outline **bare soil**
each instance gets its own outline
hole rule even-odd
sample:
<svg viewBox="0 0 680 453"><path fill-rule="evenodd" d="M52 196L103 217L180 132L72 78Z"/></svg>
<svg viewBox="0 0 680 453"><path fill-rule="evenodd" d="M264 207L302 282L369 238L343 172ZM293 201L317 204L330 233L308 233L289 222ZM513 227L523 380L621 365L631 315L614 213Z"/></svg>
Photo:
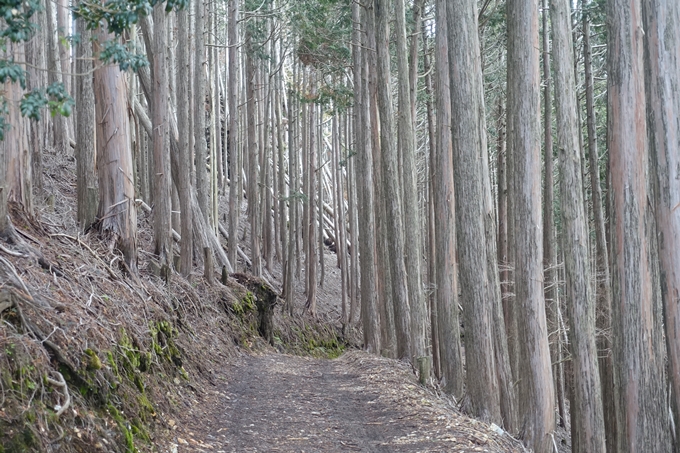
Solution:
<svg viewBox="0 0 680 453"><path fill-rule="evenodd" d="M172 421L174 438L168 450L174 452L346 452L524 452L520 443L498 429L460 414L451 400L438 396L417 383L411 369L407 364L353 350L334 360L303 357L272 353L242 356L219 373L216 385L195 401L179 420Z"/></svg>

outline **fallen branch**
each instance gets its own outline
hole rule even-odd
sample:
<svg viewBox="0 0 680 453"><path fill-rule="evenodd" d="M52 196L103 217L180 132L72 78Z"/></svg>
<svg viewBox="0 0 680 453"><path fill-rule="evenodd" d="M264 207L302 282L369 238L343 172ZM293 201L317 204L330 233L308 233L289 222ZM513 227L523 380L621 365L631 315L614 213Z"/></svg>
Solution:
<svg viewBox="0 0 680 453"><path fill-rule="evenodd" d="M6 248L0 244L0 251L1 251L11 256L23 258L28 257L28 255L18 252L11 250Z"/></svg>
<svg viewBox="0 0 680 453"><path fill-rule="evenodd" d="M237 245L237 253L239 257L241 257L248 267L252 267L252 263L248 256L244 253L242 249ZM229 239L227 229L226 231L225 227L220 224L218 224L219 231L226 240L228 240Z"/></svg>
<svg viewBox="0 0 680 453"><path fill-rule="evenodd" d="M62 374L57 371L53 371L57 376L60 380L56 380L49 378L51 377L46 377L47 382L52 385L59 388L63 389L65 400L64 404L55 406L56 416L59 416L69 407L71 400L67 385Z"/></svg>
<svg viewBox="0 0 680 453"><path fill-rule="evenodd" d="M89 252L105 266L110 275L114 279L118 279L118 277L110 266L93 250L89 246L83 242L78 238L66 234L60 233L54 233L49 235L52 237L63 237L71 240L86 248Z"/></svg>
<svg viewBox="0 0 680 453"><path fill-rule="evenodd" d="M141 199L136 199L135 202L142 210L149 214L152 213L152 208L146 203ZM171 228L173 238L176 242L181 243L181 237L179 233L175 230Z"/></svg>

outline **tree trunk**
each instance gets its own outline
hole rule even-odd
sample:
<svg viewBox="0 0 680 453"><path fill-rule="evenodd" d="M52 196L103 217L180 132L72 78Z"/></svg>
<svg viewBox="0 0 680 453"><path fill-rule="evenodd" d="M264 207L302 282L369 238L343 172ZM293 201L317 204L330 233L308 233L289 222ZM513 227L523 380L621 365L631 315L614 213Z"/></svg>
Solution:
<svg viewBox="0 0 680 453"><path fill-rule="evenodd" d="M7 103L7 109L3 116L9 127L4 133L4 139L0 144L4 150L5 177L0 184L0 202L2 206L0 214L3 218L0 222L0 236L4 238L11 238L12 231L10 226L11 222L7 217L7 203L11 202L20 205L30 217L33 213L32 182L32 174L31 155L28 144L29 134L29 127L28 120L21 115L20 104L24 91L21 86L8 80L4 85L4 99ZM9 44L7 52L15 62L25 62L25 45L21 42ZM20 63L23 71L26 67ZM3 175L2 169L0 175Z"/></svg>
<svg viewBox="0 0 680 453"><path fill-rule="evenodd" d="M133 163L129 137L130 132L129 125L126 78L116 65L106 65L94 70L95 115L96 123L97 163L99 182L99 201L98 214L100 231L111 239L123 253L125 262L132 273L137 273L136 226L136 209L134 203ZM113 38L113 36L101 30L97 34L99 44Z"/></svg>
<svg viewBox="0 0 680 453"><path fill-rule="evenodd" d="M233 272L233 268L216 235L204 219L199 207L197 194L194 187L190 185L190 205L192 212L192 225L196 256L203 256L205 247L210 247L217 257L218 263L221 267L226 267L229 272ZM178 157L180 155L177 123L172 106L167 113L169 117L172 179L177 186L179 184L180 163ZM151 82L148 68L143 68L137 72L148 105L153 99L151 92ZM134 109L141 123L146 130L148 135L152 135L152 127L151 122L138 101L134 105Z"/></svg>
<svg viewBox="0 0 680 453"><path fill-rule="evenodd" d="M48 79L50 84L63 82L62 69L59 60L59 55L57 13L55 9L59 4L51 2L45 2L46 7L47 29L47 40L48 50L47 54L48 70ZM57 154L64 155L69 151L69 138L67 125L65 117L57 114L53 119L53 141Z"/></svg>
<svg viewBox="0 0 680 453"><path fill-rule="evenodd" d="M442 376L445 383L445 390L456 398L461 398L463 391L463 363L460 342L460 329L458 311L458 287L456 267L456 237L454 187L454 172L452 160L452 136L450 131L451 117L451 106L448 43L447 36L448 24L446 6L447 0L436 0L437 29L435 49L436 73L437 132L435 166L438 170L433 181L435 214L434 220L436 235L436 304Z"/></svg>
<svg viewBox="0 0 680 453"><path fill-rule="evenodd" d="M602 201L602 192L600 180L600 168L597 141L594 94L594 81L592 69L592 60L590 40L590 20L588 14L584 14L583 21L583 35L587 125L588 143L593 213L595 226L597 275L596 296L597 303L596 310L596 323L598 350L598 365L602 391L603 413L606 437L606 448L608 452L615 452L617 432L614 392L613 366L611 344L611 285L608 248L606 239L605 222Z"/></svg>
<svg viewBox="0 0 680 453"><path fill-rule="evenodd" d="M317 125L316 114L317 106L313 103L307 107L308 115L307 120L308 136L307 149L303 150L307 157L305 172L307 187L305 191L307 198L307 215L304 233L304 238L307 244L306 268L307 288L305 307L312 316L316 316L317 288L317 243L316 218L317 208L315 202L317 139ZM316 76L314 68L309 68L309 85L307 93L311 99L316 95Z"/></svg>
<svg viewBox="0 0 680 453"><path fill-rule="evenodd" d="M166 37L167 31L165 27L166 15L163 4L158 3L154 6L153 17L154 21L153 92L154 105L152 111L154 170L154 239L155 253L159 258L161 267L172 268L171 203L171 189L170 158L168 150L168 123L167 119L169 82L166 64Z"/></svg>
<svg viewBox="0 0 680 453"><path fill-rule="evenodd" d="M429 355L426 351L426 316L427 310L422 289L421 260L422 253L421 248L421 222L419 213L418 198L415 132L414 122L412 114L410 79L406 33L405 6L403 0L396 0L395 5L397 45L399 110L398 121L398 145L401 149L404 171L403 175L404 213L404 236L409 240L404 242L405 260L408 289L408 301L410 305L411 319L411 331L413 350L412 360Z"/></svg>
<svg viewBox="0 0 680 453"><path fill-rule="evenodd" d="M513 432L518 430L516 393L512 370L512 364L511 345L516 343L510 335L516 336L516 331L509 331L508 312L506 306L510 297L509 292L509 284L510 276L508 258L508 230L509 226L508 201L507 154L504 104L505 100L499 99L498 118L497 166L498 188L498 200L497 247L496 251L498 271L498 305L495 309L494 330L503 336L500 346L497 338L495 346L497 356L500 349L505 359L505 364L500 363L499 374L499 384L501 392L501 410L505 423L506 430ZM494 227L493 218L486 217L487 229ZM493 253L487 251L487 258L488 262L493 262ZM502 323L496 320L502 318Z"/></svg>
<svg viewBox="0 0 680 453"><path fill-rule="evenodd" d="M77 133L75 154L77 163L76 168L76 179L78 199L77 203L78 209L78 221L82 231L87 231L95 221L98 195L97 186L95 144L95 101L93 87L93 78L91 72L93 68L92 55L91 31L87 29L84 19L78 19L77 24L82 41L76 46L77 74L87 74L76 78L76 117Z"/></svg>
<svg viewBox="0 0 680 453"><path fill-rule="evenodd" d="M414 121L414 128L415 128L417 92L418 86L418 70L419 66L418 57L418 47L419 36L423 33L423 40L425 39L421 25L422 23L422 16L425 0L414 0L412 9L413 19L413 24L411 33L409 71L409 87L411 107L411 116Z"/></svg>
<svg viewBox="0 0 680 453"><path fill-rule="evenodd" d="M399 160L393 133L394 127L394 110L392 101L389 42L389 9L387 0L375 0L376 43L377 59L377 73L378 81L377 94L380 118L381 159L383 192L386 214L386 223L389 240L388 246L391 281L391 290L396 330L398 358L411 358L413 353L411 337L411 313L407 283L407 275L404 259L405 255L403 215L401 198L402 192L399 181L397 164Z"/></svg>
<svg viewBox="0 0 680 453"><path fill-rule="evenodd" d="M680 112L680 54L678 50L680 45L680 6L676 1L660 0L651 0L643 3L646 35L647 83L647 113L652 161L658 183L655 204L655 210L659 241L659 256L661 268L661 285L664 313L664 320L671 386L671 406L674 410L675 430L675 451L680 451L677 426L680 416L680 211L680 155L678 149L680 130L678 119Z"/></svg>
<svg viewBox="0 0 680 453"><path fill-rule="evenodd" d="M456 0L447 2L447 17L456 18L448 23L449 68L452 120L454 172L456 211L456 236L458 247L461 296L464 303L463 311L465 319L466 385L470 400L470 412L485 420L501 423L500 401L496 367L494 361L494 345L492 339L492 313L494 301L488 297L492 294L491 279L488 273L484 232L483 193L483 173L481 160L484 154L482 136L485 132L480 119L484 114L480 50L477 32L477 14L474 0Z"/></svg>
<svg viewBox="0 0 680 453"><path fill-rule="evenodd" d="M548 342L543 289L542 222L541 218L539 121L540 111L539 101L538 8L537 0L510 0L507 4L508 30L508 103L509 120L508 135L514 166L513 212L514 216L515 288L519 346L517 376L519 383L519 426L523 427L523 439L537 453L546 453L552 450L550 435L555 426L554 403L554 391Z"/></svg>
<svg viewBox="0 0 680 453"><path fill-rule="evenodd" d="M284 135L285 127L282 120L283 116L282 109L282 103L286 103L284 81L283 73L279 72L276 77L275 104L275 112L276 122L278 165L277 171L278 177L277 182L278 198L278 219L277 254L285 270L288 258L286 249L289 236L286 230L289 220L289 212L288 207L290 191L287 188L285 181L286 169L284 157ZM284 59L283 39L279 39L279 50L278 54L280 59ZM284 284L285 282L285 272L283 272ZM290 186L290 174L288 172Z"/></svg>
<svg viewBox="0 0 680 453"><path fill-rule="evenodd" d="M229 45L228 54L229 68L227 93L228 99L229 124L227 132L227 148L229 163L229 179L230 183L229 200L229 218L228 225L229 229L228 252L229 260L236 266L236 259L238 244L238 229L241 207L241 194L239 189L241 177L241 171L238 140L239 123L238 118L238 110L239 96L238 84L240 70L238 64L238 49L237 44L239 39L237 28L239 17L239 0L229 0L228 33L228 41Z"/></svg>
<svg viewBox="0 0 680 453"><path fill-rule="evenodd" d="M648 218L648 197L654 196L649 192L647 138L644 83L642 18L641 1L608 0L608 26L608 146L610 155L612 243L612 322L617 410L617 438L616 451L622 453L643 451L670 452L671 444L666 396L664 365L665 357L661 335L661 321L658 317L655 283L654 279L653 246L649 239L655 235Z"/></svg>
<svg viewBox="0 0 680 453"><path fill-rule="evenodd" d="M359 287L359 256L358 241L359 227L358 204L357 188L358 184L357 179L357 158L348 158L347 174L348 199L349 235L349 276L350 318L350 322L354 323L356 313L360 312ZM343 119L345 126L345 131L344 135L348 150L348 157L357 151L350 144L354 131L348 113L346 112Z"/></svg>
<svg viewBox="0 0 680 453"><path fill-rule="evenodd" d="M177 103L178 135L180 143L178 160L181 168L186 169L191 168L190 137L192 133L189 122L190 110L188 97L190 84L189 73L190 59L189 36L189 13L186 9L177 13L178 33L177 62ZM191 206L191 180L189 171L180 171L178 185L180 198L181 224L181 233L182 239L180 253L180 273L185 277L190 275L193 266L193 235L192 226L193 222ZM233 263L237 261L233 260L229 260Z"/></svg>
<svg viewBox="0 0 680 453"><path fill-rule="evenodd" d="M595 336L595 302L589 281L590 271L587 219L583 191L581 153L578 137L578 128L576 86L572 69L574 62L569 0L552 0L550 11L551 16L555 73L555 88L558 152L560 168L560 184L562 236L561 240L564 245L567 307L570 320L570 337L573 377L573 385L570 404L571 418L572 452L606 452L605 435Z"/></svg>
<svg viewBox="0 0 680 453"><path fill-rule="evenodd" d="M324 194L324 186L323 157L324 153L323 118L324 118L323 105L315 106L315 111L318 116L317 124L313 126L317 136L315 153L316 152L317 165L311 170L315 172L319 169L317 183L316 215L318 216L317 230L315 238L317 242L319 258L318 262L320 270L319 286L323 288L325 277L325 264L324 255L323 232L324 219L323 216Z"/></svg>
<svg viewBox="0 0 680 453"><path fill-rule="evenodd" d="M561 391L562 370L561 361L561 345L557 317L559 298L557 275L557 263L555 247L556 238L554 216L554 154L552 128L552 82L550 70L549 17L548 0L542 0L542 45L543 95L543 127L544 149L543 232L544 289L546 305L546 315L548 332L554 334L552 339L549 335L551 361L553 365L553 374L557 393L559 425L565 427L564 395Z"/></svg>
<svg viewBox="0 0 680 453"><path fill-rule="evenodd" d="M380 353L380 330L376 291L377 280L375 262L375 229L373 181L372 174L371 144L370 139L372 132L368 109L368 94L367 80L364 76L366 71L366 63L364 57L368 51L366 47L366 38L367 14L356 1L352 6L353 32L353 75L355 100L354 113L358 184L357 188L359 205L363 207L359 212L359 255L361 271L361 315L363 331L364 348L369 352Z"/></svg>
<svg viewBox="0 0 680 453"><path fill-rule="evenodd" d="M252 38L248 32L246 40L248 50L245 56L246 62L246 92L247 98L246 105L247 115L248 173L247 189L248 201L248 207L251 241L251 257L252 265L251 272L256 276L260 276L262 272L261 265L260 239L259 196L259 190L257 189L258 175L258 158L259 152L258 141L256 132L257 108L255 100L255 70L252 53Z"/></svg>
<svg viewBox="0 0 680 453"><path fill-rule="evenodd" d="M194 147L196 179L196 187L200 209L204 217L205 222L209 223L210 206L209 201L209 187L206 169L207 150L206 131L206 73L204 25L205 21L205 7L204 0L195 0L194 29L195 48L194 63L194 89L192 94L194 101Z"/></svg>
<svg viewBox="0 0 680 453"><path fill-rule="evenodd" d="M437 254L434 193L435 191L434 182L437 171L436 166L437 149L436 126L433 99L435 98L431 73L432 65L429 53L427 35L425 31L425 25L421 23L423 31L423 68L425 76L426 110L428 129L428 150L429 154L428 181L427 223L428 239L427 249L428 265L428 278L427 287L429 291L428 301L430 314L430 331L433 373L438 380L442 377L441 373L440 342L438 328L437 301L437 284L436 273L437 265L436 258ZM448 72L441 75L448 80ZM450 99L449 93L445 93L445 99ZM443 63L448 70L448 61ZM442 52L447 53L448 48Z"/></svg>
<svg viewBox="0 0 680 453"><path fill-rule="evenodd" d="M363 79L368 81L368 101L370 128L370 141L372 161L374 190L374 213L376 224L376 254L375 258L378 305L380 314L381 344L381 354L390 357L396 356L397 345L393 303L390 299L391 279L389 268L389 254L386 242L388 238L384 198L383 173L381 166L382 156L380 137L380 123L378 115L378 85L376 47L375 3L371 1L367 4L366 15L366 43L364 57L366 62L362 67Z"/></svg>
<svg viewBox="0 0 680 453"><path fill-rule="evenodd" d="M285 267L286 271L285 286L284 292L286 297L285 308L289 315L293 316L294 306L294 264L299 258L299 254L296 255L298 214L299 210L298 206L299 190L297 174L297 157L298 153L297 144L297 138L298 110L294 109L296 97L292 87L293 85L289 83L288 88L288 103L287 107L288 125L288 155L289 187L288 196L289 210L288 241ZM294 65L293 72L293 83L297 82L297 65Z"/></svg>
<svg viewBox="0 0 680 453"><path fill-rule="evenodd" d="M344 207L345 203L344 195L343 172L339 162L340 160L340 135L337 115L333 115L332 122L332 159L333 177L332 186L334 190L334 210L336 255L338 259L338 265L340 269L341 295L341 322L345 330L347 325L352 323L351 309L348 312L348 303L347 284L349 277L348 272L345 234L346 230Z"/></svg>
<svg viewBox="0 0 680 453"><path fill-rule="evenodd" d="M36 28L31 40L25 44L27 67L27 79L26 87L27 91L44 88L48 81L48 75L44 70L47 66L45 51L46 28L47 28L45 11L35 11L33 18ZM39 193L43 190L42 163L42 155L47 147L50 117L43 114L39 120L29 122L30 132L29 146L31 151L32 170L34 193ZM96 211L96 192L94 195L92 219ZM94 108L92 103L90 121L94 118ZM94 157L94 147L91 142L90 151ZM94 166L92 166L92 172L94 172ZM93 135L91 140L95 140ZM89 41L85 41L90 45Z"/></svg>

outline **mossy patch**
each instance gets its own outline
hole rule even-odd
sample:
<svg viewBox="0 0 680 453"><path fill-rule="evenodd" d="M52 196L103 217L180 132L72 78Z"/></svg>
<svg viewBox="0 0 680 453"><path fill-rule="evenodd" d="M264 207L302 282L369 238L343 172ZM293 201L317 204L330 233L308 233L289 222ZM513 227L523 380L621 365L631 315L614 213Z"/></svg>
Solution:
<svg viewBox="0 0 680 453"><path fill-rule="evenodd" d="M302 320L295 322L289 320L292 324L283 326L276 330L274 336L277 347L287 352L299 355L305 355L322 358L338 358L345 350L347 345L338 334L338 332L333 327L315 322L306 322Z"/></svg>
<svg viewBox="0 0 680 453"><path fill-rule="evenodd" d="M238 317L242 317L246 314L251 313L256 311L257 307L255 301L255 297L251 291L247 291L246 295L240 300L234 302L231 307L232 312Z"/></svg>
<svg viewBox="0 0 680 453"><path fill-rule="evenodd" d="M0 419L0 453L25 453L32 452L40 447L40 443L30 423L25 423L22 425L7 424Z"/></svg>
<svg viewBox="0 0 680 453"><path fill-rule="evenodd" d="M180 370L180 374L186 375L183 369L183 364L181 356L181 352L176 344L175 340L179 332L174 328L170 322L164 320L156 322L152 322L149 327L152 341L153 352L160 358L168 362L173 364Z"/></svg>
<svg viewBox="0 0 680 453"><path fill-rule="evenodd" d="M102 363L96 352L89 348L84 351L85 356L86 368L89 371L94 371L98 370L102 368Z"/></svg>

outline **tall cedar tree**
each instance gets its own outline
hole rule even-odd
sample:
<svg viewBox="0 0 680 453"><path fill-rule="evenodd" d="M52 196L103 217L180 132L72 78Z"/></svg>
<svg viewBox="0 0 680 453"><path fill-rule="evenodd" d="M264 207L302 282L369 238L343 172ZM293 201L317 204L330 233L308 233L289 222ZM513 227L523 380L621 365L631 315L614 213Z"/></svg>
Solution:
<svg viewBox="0 0 680 453"><path fill-rule="evenodd" d="M607 139L610 157L612 244L612 322L617 410L617 429L616 451L622 453L649 451L663 453L671 450L668 410L666 404L665 353L662 341L662 333L655 268L653 223L649 211L648 199L652 196L648 174L648 148L643 53L642 13L641 0L609 0L607 13L608 31L608 130Z"/></svg>
<svg viewBox="0 0 680 453"><path fill-rule="evenodd" d="M525 442L537 453L547 453L552 450L551 433L555 428L554 391L548 342L542 279L542 223L541 218L539 121L540 111L539 102L538 7L537 0L508 0L507 5L508 31L508 137L514 168L513 206L514 222L515 287L518 330L518 365L515 369L518 381L519 425L522 429Z"/></svg>

